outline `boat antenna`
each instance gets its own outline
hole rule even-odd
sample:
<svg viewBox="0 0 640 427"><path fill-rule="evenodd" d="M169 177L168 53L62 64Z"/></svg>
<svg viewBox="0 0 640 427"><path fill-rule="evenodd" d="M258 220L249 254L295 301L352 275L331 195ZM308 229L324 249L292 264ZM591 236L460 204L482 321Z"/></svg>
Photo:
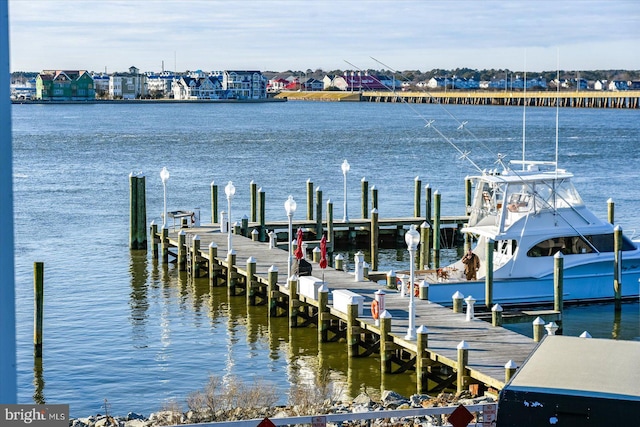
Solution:
<svg viewBox="0 0 640 427"><path fill-rule="evenodd" d="M525 48L524 69L524 84L523 95L524 93L523 100L523 116L522 121L523 119L522 132L522 170L525 171L526 153L526 107L527 103L526 94L527 85L526 62L526 50Z"/></svg>
<svg viewBox="0 0 640 427"><path fill-rule="evenodd" d="M425 123L425 127L435 130L437 134L447 142L460 154L460 158L466 160L479 172L483 171L469 156L470 152L463 150L454 143L451 139L447 137L435 126L434 127L435 120L427 119L402 97L399 97L401 102L413 111ZM439 103L438 103L453 120L457 122L459 130L463 130L470 134L474 139L482 144L482 142L470 131L466 127L467 121L462 122L459 120L447 110ZM393 87L390 87L377 79L373 76L376 81L395 94L396 92L394 82ZM394 73L398 73L398 71L372 57L371 58ZM359 70L360 68L345 60L346 63ZM431 97L432 97L431 93L425 92ZM492 152L489 148L485 146L488 151Z"/></svg>

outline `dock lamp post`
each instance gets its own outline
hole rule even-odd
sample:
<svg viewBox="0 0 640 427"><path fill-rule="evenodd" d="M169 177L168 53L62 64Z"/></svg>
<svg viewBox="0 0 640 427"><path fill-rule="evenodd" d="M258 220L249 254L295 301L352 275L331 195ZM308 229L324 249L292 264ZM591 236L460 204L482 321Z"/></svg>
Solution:
<svg viewBox="0 0 640 427"><path fill-rule="evenodd" d="M288 265L287 263L288 271L288 278L291 277L292 261L292 219L296 209L297 205L291 194L290 194L284 204L285 209L288 219Z"/></svg>
<svg viewBox="0 0 640 427"><path fill-rule="evenodd" d="M344 223L349 221L348 217L347 208L347 175L350 169L350 166L346 159L342 162L341 168L343 173L344 179L344 215L343 219Z"/></svg>
<svg viewBox="0 0 640 427"><path fill-rule="evenodd" d="M405 241L407 245L410 258L410 267L409 290L410 299L409 306L409 323L407 333L404 339L411 340L416 340L415 323L415 311L414 296L415 292L414 287L414 279L415 271L414 273L415 256L418 244L420 243L420 234L416 229L415 224L412 224L410 230L405 235Z"/></svg>
<svg viewBox="0 0 640 427"><path fill-rule="evenodd" d="M233 250L232 245L232 236L231 213L231 201L234 195L235 195L236 189L231 180L225 187L225 192L228 203L228 225L227 229L228 233L228 252L231 252Z"/></svg>
<svg viewBox="0 0 640 427"><path fill-rule="evenodd" d="M161 181L162 179L164 197L164 201L163 222L163 228L166 228L167 218L167 197L166 184L170 176L170 174L166 167L163 167L160 173Z"/></svg>

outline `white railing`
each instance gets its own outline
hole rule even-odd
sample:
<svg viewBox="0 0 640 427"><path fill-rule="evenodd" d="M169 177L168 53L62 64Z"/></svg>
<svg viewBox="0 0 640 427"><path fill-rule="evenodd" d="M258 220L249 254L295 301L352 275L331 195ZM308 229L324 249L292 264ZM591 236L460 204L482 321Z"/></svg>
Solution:
<svg viewBox="0 0 640 427"><path fill-rule="evenodd" d="M382 419L387 419L392 418L397 419L429 416L446 415L450 414L460 406L453 406L437 407L397 410L385 410L349 413L319 415L278 418L268 418L275 426L287 426L305 424L316 426L325 426L329 423L340 423L346 421L352 421ZM470 412L476 416L476 423L471 422L468 426L482 427L495 426L497 407L497 403L485 403L483 404L469 405L464 407ZM182 427L256 427L264 419L251 419L249 420L214 422L193 424L181 424ZM449 426L452 424L444 424L444 426Z"/></svg>

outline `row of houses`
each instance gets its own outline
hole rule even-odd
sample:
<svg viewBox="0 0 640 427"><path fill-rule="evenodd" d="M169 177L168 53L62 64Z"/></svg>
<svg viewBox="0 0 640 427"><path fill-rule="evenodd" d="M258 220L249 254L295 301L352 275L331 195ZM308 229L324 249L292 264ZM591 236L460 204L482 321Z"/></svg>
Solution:
<svg viewBox="0 0 640 427"><path fill-rule="evenodd" d="M321 80L297 76L277 77L269 80L258 70L237 70L215 71L206 73L200 70L180 75L166 71L158 74L150 72L142 73L135 67L130 67L128 71L109 74L99 74L81 70L43 70L35 80L35 88L12 88L12 96L17 99L30 99L61 101L66 100L93 100L97 98L115 99L170 98L181 100L216 99L265 99L269 93L285 91L316 91L329 90L352 91L373 91L425 89L458 89L467 90L486 89L499 90L548 89L546 79L538 77L524 79L517 75L510 78L497 78L490 81L479 81L457 77L434 77L426 81L415 83L402 83L394 77L379 75L370 75L365 72L345 72L340 75L327 75ZM640 89L640 81L598 81L590 83L583 79L552 81L554 87L570 88L618 91Z"/></svg>
<svg viewBox="0 0 640 427"><path fill-rule="evenodd" d="M140 73L136 67L130 67L128 71L109 74L92 74L83 70L45 70L38 74L35 83L35 99L56 101L73 100L93 100L97 97L112 99L132 99L169 97L181 100L206 99L226 99L253 100L266 98L267 80L260 71L230 70L207 73L199 71L180 76L166 72L157 75L152 73Z"/></svg>

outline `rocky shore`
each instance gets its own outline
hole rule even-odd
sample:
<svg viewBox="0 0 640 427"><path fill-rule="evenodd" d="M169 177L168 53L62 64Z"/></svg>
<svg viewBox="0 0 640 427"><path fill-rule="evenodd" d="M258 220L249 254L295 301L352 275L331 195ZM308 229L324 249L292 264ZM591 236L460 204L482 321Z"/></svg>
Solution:
<svg viewBox="0 0 640 427"><path fill-rule="evenodd" d="M70 419L70 427L150 427L222 421L228 421L248 419L262 419L266 417L271 419L307 415L370 412L381 411L380 418L373 422L344 422L341 426L397 426L409 424L426 427L443 425L447 419L442 416L427 416L412 418L411 420L393 419L384 416L383 412L389 410L423 408L458 405L459 404L470 405L494 402L494 398L487 396L473 398L467 391L458 394L442 393L436 397L415 394L407 398L392 391L384 391L379 400L372 399L365 391L350 402L333 402L328 400L316 405L311 406L306 404L257 408L240 407L221 410L215 412L191 410L182 413L179 409L168 409L152 413L147 417L140 414L130 413L124 417L97 414L86 418Z"/></svg>

